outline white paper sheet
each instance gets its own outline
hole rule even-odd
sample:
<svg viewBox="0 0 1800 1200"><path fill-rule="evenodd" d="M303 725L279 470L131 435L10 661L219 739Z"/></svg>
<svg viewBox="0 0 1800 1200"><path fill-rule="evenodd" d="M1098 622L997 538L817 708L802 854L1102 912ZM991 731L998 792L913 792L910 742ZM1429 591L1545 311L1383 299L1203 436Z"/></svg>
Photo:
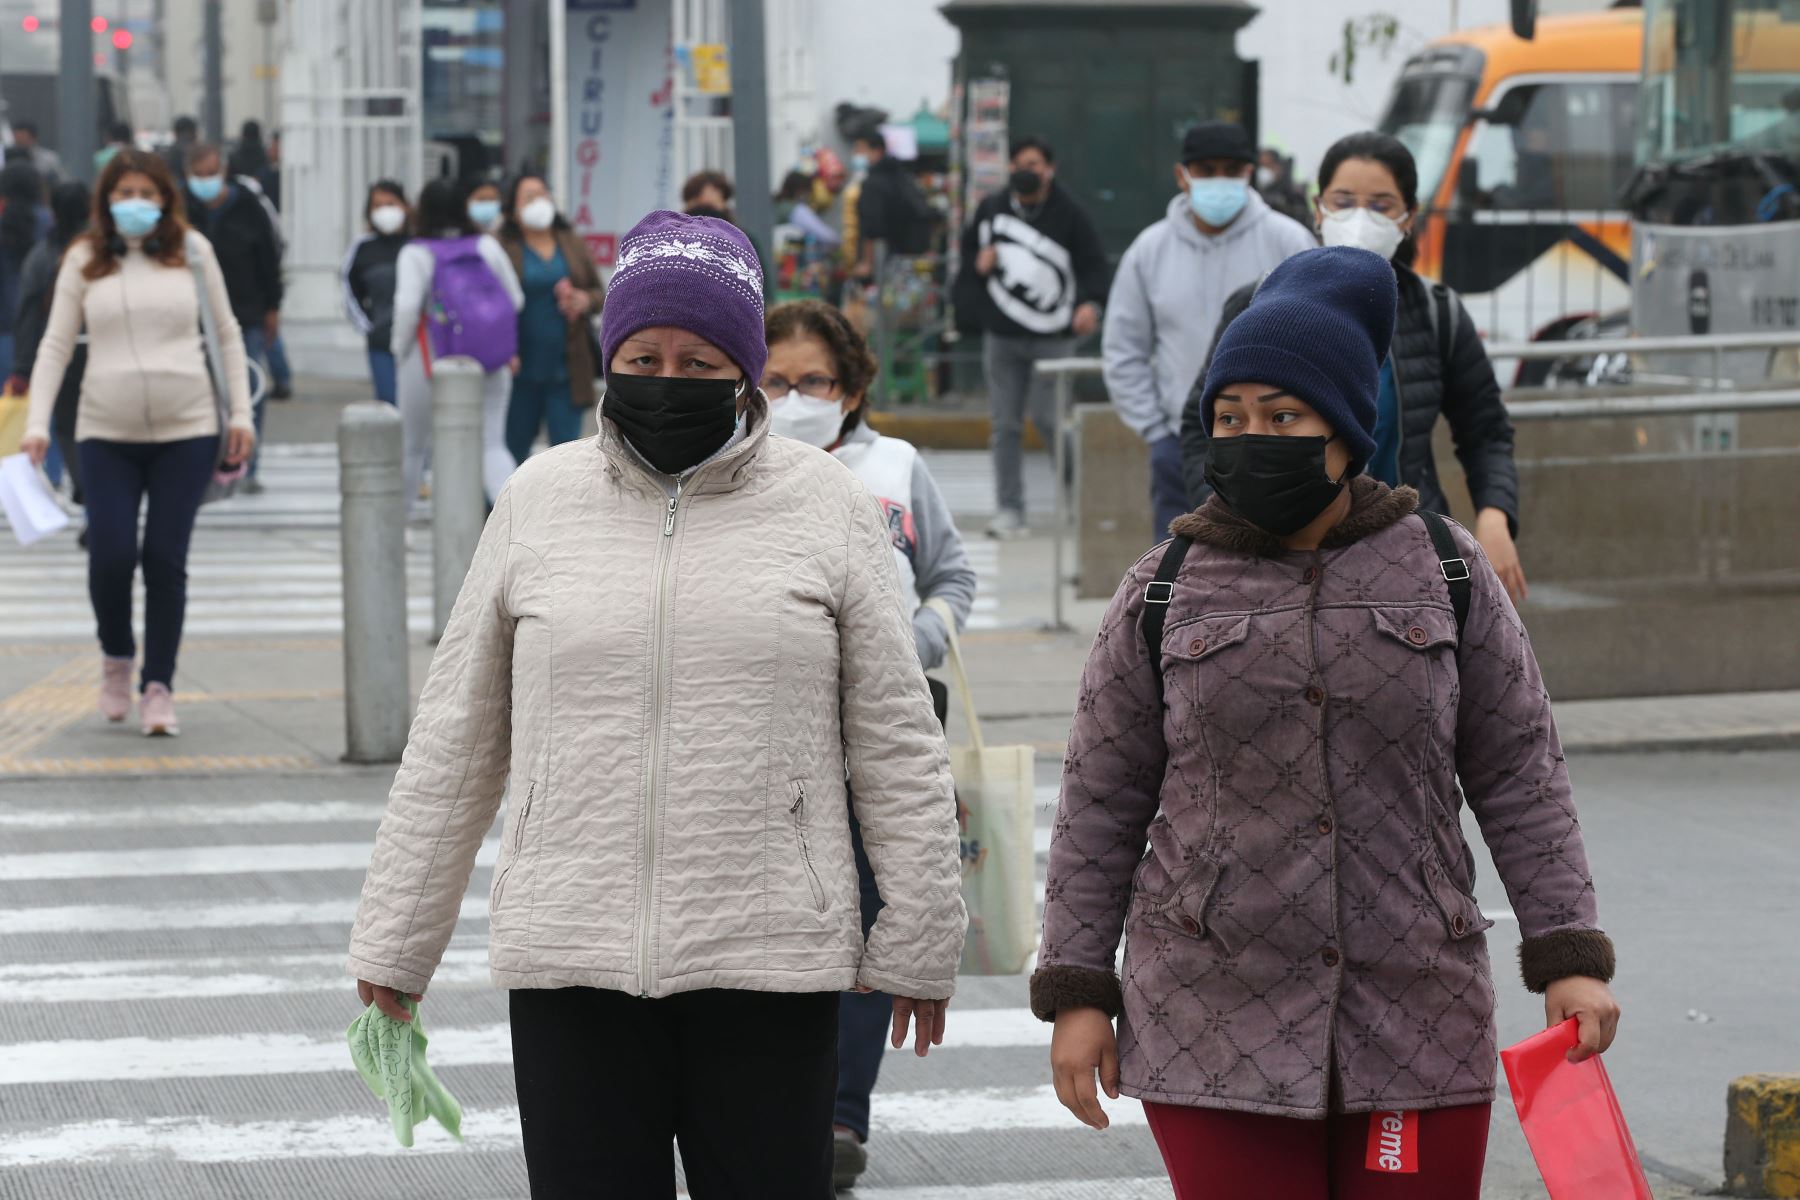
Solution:
<svg viewBox="0 0 1800 1200"><path fill-rule="evenodd" d="M21 546L28 546L66 527L71 521L57 504L44 479L23 452L0 459L0 507Z"/></svg>

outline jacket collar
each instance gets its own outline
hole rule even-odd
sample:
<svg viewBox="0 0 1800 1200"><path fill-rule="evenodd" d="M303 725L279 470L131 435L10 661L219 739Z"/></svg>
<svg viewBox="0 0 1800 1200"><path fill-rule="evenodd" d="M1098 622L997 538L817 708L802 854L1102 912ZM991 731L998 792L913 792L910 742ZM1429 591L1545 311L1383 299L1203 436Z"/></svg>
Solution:
<svg viewBox="0 0 1800 1200"><path fill-rule="evenodd" d="M746 484L751 470L762 456L769 434L769 405L759 387L750 393L745 413L745 433L741 440L691 470L683 479L683 494L719 493L734 491ZM655 471L628 444L614 423L605 418L604 399L601 401L598 442L607 471L625 481L634 481L660 489L669 477Z"/></svg>
<svg viewBox="0 0 1800 1200"><path fill-rule="evenodd" d="M1418 493L1411 487L1392 488L1364 474L1351 480L1351 513L1324 536L1320 549L1343 548L1388 528L1413 513L1418 507ZM1278 538L1229 510L1215 494L1198 510L1177 519L1171 526L1172 533L1190 538L1198 543L1259 557L1277 557L1287 552Z"/></svg>

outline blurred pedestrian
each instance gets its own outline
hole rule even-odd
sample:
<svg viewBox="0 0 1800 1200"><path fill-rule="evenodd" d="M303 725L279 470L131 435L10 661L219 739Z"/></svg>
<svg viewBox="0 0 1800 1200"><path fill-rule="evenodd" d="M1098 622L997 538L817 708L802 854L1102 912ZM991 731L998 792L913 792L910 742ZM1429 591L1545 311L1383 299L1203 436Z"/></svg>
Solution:
<svg viewBox="0 0 1800 1200"><path fill-rule="evenodd" d="M681 190L682 210L687 215L714 217L738 224L733 204L736 189L730 178L722 172L714 169L706 169L691 175L684 183ZM772 289L774 282L770 267L770 257L758 238L739 227L756 252L765 273L765 290Z"/></svg>
<svg viewBox="0 0 1800 1200"><path fill-rule="evenodd" d="M517 315L526 300L506 252L495 238L477 229L468 195L446 180L434 180L421 190L414 224L418 236L398 253L391 350L396 360L403 425L405 486L409 504L418 497L430 441L432 399L428 377L432 360L452 351L433 339L448 328L442 317L457 316L460 337L476 342L485 372L482 403L483 487L491 503L517 463L507 448L505 423L512 371L517 365ZM504 313L495 296L502 297L512 312ZM410 369L417 360L422 370Z"/></svg>
<svg viewBox="0 0 1800 1200"><path fill-rule="evenodd" d="M1182 192L1169 203L1165 217L1138 235L1119 263L1105 315L1103 349L1105 382L1120 417L1149 447L1155 537L1165 537L1170 521L1188 510L1181 468L1180 422L1182 406L1201 367L1225 300L1239 287L1259 279L1286 258L1317 243L1305 227L1274 212L1248 185L1256 154L1248 134L1237 124L1205 121L1186 132L1174 173Z"/></svg>
<svg viewBox="0 0 1800 1200"><path fill-rule="evenodd" d="M502 227L504 216L504 205L501 189L498 183L490 180L478 180L469 185L465 198L465 207L468 218L479 233L497 235Z"/></svg>
<svg viewBox="0 0 1800 1200"><path fill-rule="evenodd" d="M42 177L35 166L21 159L0 167L0 365L10 366L13 359L14 322L18 311L25 260L48 233L52 223L44 204L45 191Z"/></svg>
<svg viewBox="0 0 1800 1200"><path fill-rule="evenodd" d="M1577 1062L1609 1048L1617 1026L1613 945L1599 926L1595 894L1549 699L1525 630L1476 540L1447 520L1418 516L1416 494L1360 474L1375 449L1378 374L1394 329L1397 281L1387 261L1361 248L1312 249L1280 265L1221 339L1203 390L1203 418L1211 425L1213 498L1127 574L1108 609L1084 672L1049 857L1045 938L1031 989L1034 1013L1055 1023L1051 1055L1057 1097L1087 1125L1107 1125L1096 1089L1140 1098L1178 1195L1478 1199L1496 1080L1495 994L1460 806L1466 800L1483 833L1524 938L1518 956L1525 988L1544 995L1546 1024L1578 1021ZM1365 1165L1376 1111L1414 1131L1394 1152L1412 1173L1398 1191Z"/></svg>
<svg viewBox="0 0 1800 1200"><path fill-rule="evenodd" d="M853 142L852 170L862 179L856 203L856 257L851 274L866 283L874 280L876 243L882 243L891 257L916 257L929 252L938 217L906 164L891 155L884 132L877 128L858 133Z"/></svg>
<svg viewBox="0 0 1800 1200"><path fill-rule="evenodd" d="M107 140L94 154L94 168L97 174L103 171L113 157L122 150L135 148L135 136L131 126L124 122L114 122L108 127Z"/></svg>
<svg viewBox="0 0 1800 1200"><path fill-rule="evenodd" d="M63 182L52 189L50 206L53 223L47 237L39 241L25 258L20 273L8 386L16 395L26 392L48 320L59 264L68 246L88 229L92 199L88 187L78 182ZM79 344L74 349L51 412L51 446L45 461L46 472L54 483L61 482L53 464L62 462L71 480L71 498L78 504L84 502L75 432L81 384L85 374L87 346Z"/></svg>
<svg viewBox="0 0 1800 1200"><path fill-rule="evenodd" d="M725 221L656 211L624 237L606 304L601 435L557 447L527 462L499 495L436 657L376 844L350 945L360 999L404 1020L398 993L423 994L454 929L473 865L505 791L511 794L488 913L493 979L509 991L514 1072L531 1190L537 1196L672 1195L676 1141L694 1194L829 1200L839 993L857 986L890 992L897 1041L915 1021L918 1054L941 1040L965 925L951 780L911 632L896 600L891 534L878 506L841 462L769 432L761 271L743 234ZM845 776L886 903L867 942L860 933Z"/></svg>
<svg viewBox="0 0 1800 1200"><path fill-rule="evenodd" d="M365 222L369 230L355 240L346 256L341 274L346 314L359 333L365 336L370 374L376 397L385 403L397 404L396 363L392 348L398 255L410 239L412 216L402 183L383 179L370 186L365 203Z"/></svg>
<svg viewBox="0 0 1800 1200"><path fill-rule="evenodd" d="M240 135L227 160L229 171L233 176L246 177L255 183L260 192L268 195L273 189L273 170L269 153L264 141L261 123L255 120L246 120L241 126ZM192 167L192 154L190 150L190 171Z"/></svg>
<svg viewBox="0 0 1800 1200"><path fill-rule="evenodd" d="M1303 225L1313 225L1313 213L1307 197L1306 188L1293 178L1293 159L1273 147L1264 147L1260 152L1254 179L1256 189L1271 209Z"/></svg>
<svg viewBox="0 0 1800 1200"><path fill-rule="evenodd" d="M878 367L871 349L840 310L813 299L778 305L767 313L768 360L762 376L763 394L770 402L770 432L824 449L850 468L881 505L892 544L903 608L910 613L915 647L924 670L936 669L945 659L949 637L941 615L926 603L937 599L948 605L960 629L972 608L977 580L948 507L923 459L909 442L878 434L867 422L868 391ZM866 1168L872 1094L886 1047L893 998L879 991L845 993L839 1000L837 1096L834 1119L834 1187L852 1187ZM883 903L851 800L849 828L858 886L862 936L867 939ZM947 719L948 692L940 682L928 679L939 726Z"/></svg>
<svg viewBox="0 0 1800 1200"><path fill-rule="evenodd" d="M189 152L186 189L194 202L188 210L194 228L207 237L223 273L248 357L262 368L266 383L271 377L268 346L278 335L284 290L279 233L260 196L239 178L226 178L224 159L216 146L198 142ZM264 490L258 475L260 451L252 456L244 490L253 494ZM255 429L261 443L266 400L259 399L254 406Z"/></svg>
<svg viewBox="0 0 1800 1200"><path fill-rule="evenodd" d="M63 169L61 159L57 153L42 144L37 123L30 121L21 121L12 125L14 147L28 164L36 168L46 187L53 187L60 181Z"/></svg>
<svg viewBox="0 0 1800 1200"><path fill-rule="evenodd" d="M1357 245L1391 260L1398 280L1399 308L1392 352L1382 364L1374 450L1367 472L1386 485L1413 487L1422 509L1447 514L1448 502L1436 472L1432 435L1441 416L1448 424L1476 514L1475 535L1515 604L1526 599L1527 584L1515 542L1519 513L1519 482L1514 456L1514 433L1487 353L1459 297L1443 284L1426 281L1411 269L1416 247L1411 235L1418 214L1417 173L1413 156L1403 143L1385 133L1371 132L1347 135L1328 150L1319 169L1318 227L1326 245ZM1185 483L1190 506L1198 508L1212 492L1206 480L1209 433L1200 415L1204 371L1188 397L1181 424ZM1251 303L1255 283L1242 287L1227 301L1215 338Z"/></svg>
<svg viewBox="0 0 1800 1200"><path fill-rule="evenodd" d="M983 199L962 234L958 308L969 308L983 331L983 361L992 426L990 444L996 483L996 514L986 529L990 537L1011 537L1027 532L1021 441L1027 414L1047 446L1058 433L1051 383L1034 372L1037 361L1072 356L1077 340L1098 330L1110 275L1105 249L1088 214L1056 182L1055 150L1043 138L1021 137L1010 146L1012 173L1008 187Z"/></svg>
<svg viewBox="0 0 1800 1200"><path fill-rule="evenodd" d="M162 152L174 177L185 190L188 154L199 141L199 125L192 115L180 115L175 118L172 125L173 141L163 148Z"/></svg>
<svg viewBox="0 0 1800 1200"><path fill-rule="evenodd" d="M527 172L514 180L500 239L521 284L526 301L519 315L519 370L513 379L506 417L506 443L516 461L525 462L540 431L545 430L551 447L580 437L584 412L595 406L598 368L593 320L601 311L605 292L586 245L558 209L544 178Z"/></svg>
<svg viewBox="0 0 1800 1200"><path fill-rule="evenodd" d="M178 733L172 690L186 602L186 560L196 513L219 462L220 437L226 438L225 465L246 463L255 446L244 346L223 273L208 240L186 227L181 197L161 155L125 148L111 158L96 185L93 228L69 246L57 275L50 313L32 370L30 412L21 449L39 463L48 451L51 413L83 327L88 336L88 361L78 404L76 434L88 519L89 588L103 654L100 708L109 721L122 721L131 710L130 679L136 648L132 624L134 574L142 563L145 595L140 720L145 735ZM228 418L224 429L202 339L196 265L216 324ZM139 511L147 501L140 544Z"/></svg>
<svg viewBox="0 0 1800 1200"><path fill-rule="evenodd" d="M798 229L809 246L826 249L834 248L842 242L841 234L821 217L821 202L828 207L831 193L821 188L815 176L796 170L787 174L775 198L777 219Z"/></svg>

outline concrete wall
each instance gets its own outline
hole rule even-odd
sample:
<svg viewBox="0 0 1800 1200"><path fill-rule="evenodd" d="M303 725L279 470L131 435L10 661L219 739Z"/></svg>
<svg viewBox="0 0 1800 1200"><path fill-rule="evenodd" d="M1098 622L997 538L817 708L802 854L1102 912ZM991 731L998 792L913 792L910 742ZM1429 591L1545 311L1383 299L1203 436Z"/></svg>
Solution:
<svg viewBox="0 0 1800 1200"><path fill-rule="evenodd" d="M224 49L224 128L227 138L233 138L244 120L255 119L263 123L266 131L278 123L280 96L279 80L272 75L280 56L279 28L272 29L265 41L265 27L259 23L257 0L228 0L222 5ZM164 80L173 116L186 114L200 117L204 95L204 5L201 0L164 0Z"/></svg>

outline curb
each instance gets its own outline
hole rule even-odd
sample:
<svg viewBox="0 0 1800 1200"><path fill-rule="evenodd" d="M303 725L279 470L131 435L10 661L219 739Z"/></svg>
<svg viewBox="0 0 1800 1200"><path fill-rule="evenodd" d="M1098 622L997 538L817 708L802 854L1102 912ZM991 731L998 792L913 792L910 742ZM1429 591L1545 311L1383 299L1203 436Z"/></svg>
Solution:
<svg viewBox="0 0 1800 1200"><path fill-rule="evenodd" d="M1763 731L1735 731L1716 734L1697 734L1668 738L1635 737L1631 738L1564 738L1563 751L1590 754L1632 754L1708 752L1729 753L1800 749L1800 729L1774 729Z"/></svg>
<svg viewBox="0 0 1800 1200"><path fill-rule="evenodd" d="M871 410L868 417L870 425L880 433L905 440L922 449L984 450L988 448L991 432L991 421L985 413L965 411L902 410ZM1046 447L1033 425L1028 425L1024 434L1024 446L1031 450L1040 450Z"/></svg>
<svg viewBox="0 0 1800 1200"><path fill-rule="evenodd" d="M1800 1197L1800 1075L1757 1074L1740 1077L1729 1084L1724 1159L1727 1195L1750 1197Z"/></svg>

